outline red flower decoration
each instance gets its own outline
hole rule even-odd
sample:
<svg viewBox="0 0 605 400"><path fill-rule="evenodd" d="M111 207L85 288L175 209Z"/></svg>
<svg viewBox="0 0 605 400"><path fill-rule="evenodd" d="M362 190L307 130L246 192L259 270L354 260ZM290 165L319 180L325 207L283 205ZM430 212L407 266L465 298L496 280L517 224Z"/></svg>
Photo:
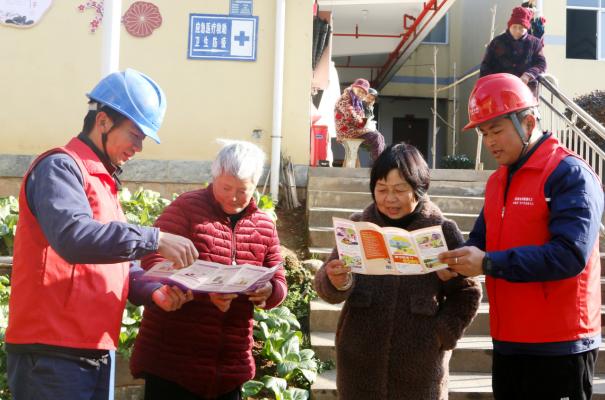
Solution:
<svg viewBox="0 0 605 400"><path fill-rule="evenodd" d="M124 15L122 19L127 31L132 35L138 37L145 37L149 35L162 24L162 17L157 6L151 3L141 1L137 1L131 5Z"/></svg>

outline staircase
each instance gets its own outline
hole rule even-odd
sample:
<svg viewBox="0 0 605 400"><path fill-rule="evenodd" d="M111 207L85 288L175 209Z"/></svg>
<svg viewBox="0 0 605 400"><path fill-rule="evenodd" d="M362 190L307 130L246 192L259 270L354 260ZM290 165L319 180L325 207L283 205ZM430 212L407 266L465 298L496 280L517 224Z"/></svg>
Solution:
<svg viewBox="0 0 605 400"><path fill-rule="evenodd" d="M339 216L347 218L351 213L360 211L372 201L369 191L369 169L321 168L310 168L307 197L307 213L309 225L309 249L317 258L326 258L334 246L331 216ZM450 364L449 398L453 400L470 399L476 400L491 399L491 356L492 346L489 330L488 306L483 277L481 277L484 297L477 315L452 353ZM455 170L432 170L429 194L432 201L438 205L446 217L455 220L466 237L483 205L484 184L491 171ZM311 303L310 326L312 347L322 360L336 360L334 341L336 327L342 304L332 305L318 299ZM337 400L336 371L330 370L319 376L312 388L312 399L317 400ZM597 361L594 399L605 399L605 357L601 356Z"/></svg>
<svg viewBox="0 0 605 400"><path fill-rule="evenodd" d="M348 169L344 168L309 168L309 174L307 192L307 213L309 229L309 251L318 258L324 258L328 256L335 244L332 226L332 216L348 218L352 213L361 211L373 200L369 191L369 169L365 168ZM463 233L467 234L471 230L475 220L483 205L483 195L485 183L492 171L456 170L432 170L429 194L432 201L439 206L446 217L455 220Z"/></svg>

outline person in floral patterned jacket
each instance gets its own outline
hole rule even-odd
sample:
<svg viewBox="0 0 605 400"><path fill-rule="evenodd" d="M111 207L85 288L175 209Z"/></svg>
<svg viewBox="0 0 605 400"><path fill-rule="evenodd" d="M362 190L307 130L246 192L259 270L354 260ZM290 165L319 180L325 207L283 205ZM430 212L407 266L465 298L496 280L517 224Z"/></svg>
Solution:
<svg viewBox="0 0 605 400"><path fill-rule="evenodd" d="M373 130L367 129L363 101L368 93L370 86L369 81L359 78L352 85L346 88L341 96L336 103L335 108L335 123L336 127L337 141L341 142L345 139L352 138L357 138L364 139L363 145L369 148L371 154L372 160L376 160L385 148L384 138L380 132Z"/></svg>

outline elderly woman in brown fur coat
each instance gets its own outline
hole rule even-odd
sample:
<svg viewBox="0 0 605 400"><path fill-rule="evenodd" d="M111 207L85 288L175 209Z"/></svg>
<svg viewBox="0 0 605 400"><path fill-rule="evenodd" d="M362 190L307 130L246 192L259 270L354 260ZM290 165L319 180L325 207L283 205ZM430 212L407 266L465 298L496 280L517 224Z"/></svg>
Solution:
<svg viewBox="0 0 605 400"><path fill-rule="evenodd" d="M447 270L421 275L393 276L352 275L349 268L342 264L335 249L330 257L315 276L315 287L320 297L330 303L345 302L338 325L336 337L337 365L337 386L340 400L381 400L386 399L433 400L448 399L448 365L451 351L477 312L481 296L480 287L475 280L458 276ZM444 218L437 206L432 203L426 194L430 178L428 166L416 148L406 144L396 144L387 148L376 161L371 172L370 187L374 200L361 214L354 214L351 219L372 222L382 226L391 226L412 230L441 224L449 249L462 246L463 238L455 222Z"/></svg>

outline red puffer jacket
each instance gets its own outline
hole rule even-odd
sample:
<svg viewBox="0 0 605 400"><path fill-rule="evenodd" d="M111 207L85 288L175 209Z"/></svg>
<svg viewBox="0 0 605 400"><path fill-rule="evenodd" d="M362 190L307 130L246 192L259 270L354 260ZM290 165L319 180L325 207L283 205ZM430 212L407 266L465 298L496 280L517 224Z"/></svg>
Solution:
<svg viewBox="0 0 605 400"><path fill-rule="evenodd" d="M156 307L146 307L131 361L131 372L136 377L143 377L147 373L169 380L204 398L214 398L219 395L233 390L254 376L255 364L251 351L252 345L253 305L244 294L233 300L229 310L224 313L211 303L207 294L196 294L195 299L174 312L165 312ZM184 193L168 206L155 224L163 231L177 234L190 238L199 252L199 259L231 265L233 255L237 264L248 264L271 267L281 262L279 243L275 225L267 215L258 209L253 199L246 209L244 215L232 230L228 215L224 213L215 199L210 188ZM287 289L283 267L272 278L273 293L267 302L267 308L275 307L286 297ZM148 268L164 259L156 253L143 258L142 267Z"/></svg>

